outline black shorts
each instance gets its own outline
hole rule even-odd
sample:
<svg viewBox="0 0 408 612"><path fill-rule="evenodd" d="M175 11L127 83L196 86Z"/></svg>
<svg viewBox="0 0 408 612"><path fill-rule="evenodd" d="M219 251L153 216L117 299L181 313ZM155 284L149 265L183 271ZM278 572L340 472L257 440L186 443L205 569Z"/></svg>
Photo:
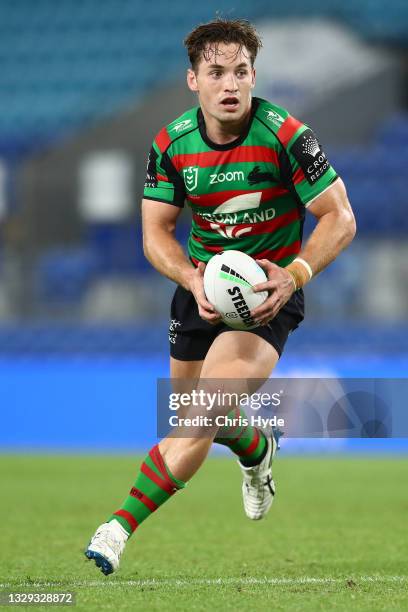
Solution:
<svg viewBox="0 0 408 612"><path fill-rule="evenodd" d="M171 311L169 331L170 353L173 358L185 361L203 360L216 337L221 333L235 330L222 322L216 325L212 325L203 320L198 313L198 307L193 294L179 285L175 292L171 305ZM297 328L304 317L304 296L302 290L297 290L290 299L269 324L247 331L263 338L275 348L280 357L287 339L290 332Z"/></svg>

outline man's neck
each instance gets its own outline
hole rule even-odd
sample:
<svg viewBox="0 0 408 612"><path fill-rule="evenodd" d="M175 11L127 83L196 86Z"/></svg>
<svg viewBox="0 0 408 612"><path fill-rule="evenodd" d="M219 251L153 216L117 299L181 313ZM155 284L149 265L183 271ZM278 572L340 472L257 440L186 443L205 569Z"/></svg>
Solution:
<svg viewBox="0 0 408 612"><path fill-rule="evenodd" d="M213 117L209 115L201 108L205 123L206 133L209 139L216 144L222 145L231 143L236 140L241 136L249 122L251 114L252 103L251 103L246 113L239 121L222 123Z"/></svg>

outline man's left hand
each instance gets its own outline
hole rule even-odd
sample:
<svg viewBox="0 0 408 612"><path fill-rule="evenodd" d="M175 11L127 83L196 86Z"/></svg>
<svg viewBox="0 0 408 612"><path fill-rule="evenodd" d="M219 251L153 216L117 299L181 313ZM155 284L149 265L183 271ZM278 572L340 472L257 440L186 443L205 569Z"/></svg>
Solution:
<svg viewBox="0 0 408 612"><path fill-rule="evenodd" d="M255 321L261 325L265 325L272 320L291 297L295 289L293 278L289 272L267 260L263 259L256 262L263 268L268 278L267 281L254 286L252 291L257 292L268 291L269 295L265 302L251 311L251 314Z"/></svg>

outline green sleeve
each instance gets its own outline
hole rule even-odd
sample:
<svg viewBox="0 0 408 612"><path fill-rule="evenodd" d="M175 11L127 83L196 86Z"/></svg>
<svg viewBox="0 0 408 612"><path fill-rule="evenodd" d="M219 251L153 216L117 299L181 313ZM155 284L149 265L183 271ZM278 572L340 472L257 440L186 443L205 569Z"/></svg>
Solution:
<svg viewBox="0 0 408 612"><path fill-rule="evenodd" d="M147 166L147 173L144 188L144 198L162 202L180 207L184 206L185 195L184 184L181 178L173 166L166 152L162 154L154 142L149 155Z"/></svg>
<svg viewBox="0 0 408 612"><path fill-rule="evenodd" d="M303 205L306 206L331 185L338 176L336 172L331 165L318 140L314 133L307 125L299 123L299 127L288 143L283 146L288 163L288 169L286 173L287 180L291 183Z"/></svg>

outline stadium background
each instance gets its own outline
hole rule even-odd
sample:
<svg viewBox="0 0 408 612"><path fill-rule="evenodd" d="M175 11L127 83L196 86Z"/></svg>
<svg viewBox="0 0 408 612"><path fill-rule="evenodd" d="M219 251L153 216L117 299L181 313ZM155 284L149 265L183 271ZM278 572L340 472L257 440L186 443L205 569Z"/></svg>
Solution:
<svg viewBox="0 0 408 612"><path fill-rule="evenodd" d="M155 378L168 376L167 311L174 286L155 272L143 256L141 245L140 204L147 154L156 131L196 102L185 86L186 55L181 40L193 26L218 14L254 20L264 38L264 48L257 62L258 82L255 94L279 103L316 130L334 167L345 180L357 218L358 235L351 247L307 288L307 321L290 339L277 373L283 376L405 377L408 370L408 229L407 200L408 127L407 88L408 4L403 0L317 1L285 3L239 0L232 5L211 0L206 3L143 3L139 0L67 0L55 1L0 0L0 380L2 395L0 447L5 452L56 451L138 451L155 442ZM407 452L404 440L300 443L286 443L282 452L334 451ZM187 210L178 229L180 239L185 240L189 227Z"/></svg>

